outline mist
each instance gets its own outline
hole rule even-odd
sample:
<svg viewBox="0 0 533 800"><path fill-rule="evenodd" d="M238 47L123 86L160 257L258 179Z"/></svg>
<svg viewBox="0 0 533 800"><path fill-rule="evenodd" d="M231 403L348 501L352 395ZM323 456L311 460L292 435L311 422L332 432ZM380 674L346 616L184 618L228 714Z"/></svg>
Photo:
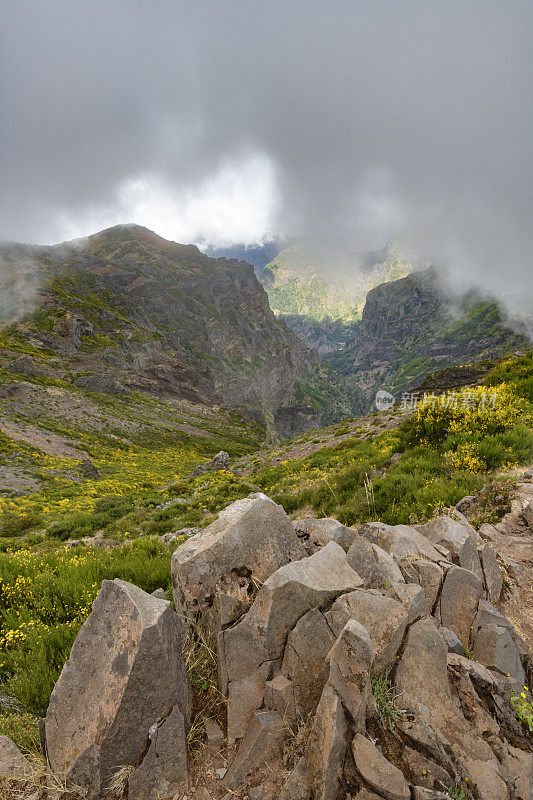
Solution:
<svg viewBox="0 0 533 800"><path fill-rule="evenodd" d="M476 285L503 301L512 312L531 312L533 296L533 145L532 60L533 7L531 2L478 0L435 2L362 2L303 0L263 3L240 0L102 2L3 0L0 39L1 159L0 238L51 244L121 222L143 223L167 238L216 246L258 242L271 237L300 238L346 253L378 248L395 236L409 236L422 262L434 263L456 289Z"/></svg>

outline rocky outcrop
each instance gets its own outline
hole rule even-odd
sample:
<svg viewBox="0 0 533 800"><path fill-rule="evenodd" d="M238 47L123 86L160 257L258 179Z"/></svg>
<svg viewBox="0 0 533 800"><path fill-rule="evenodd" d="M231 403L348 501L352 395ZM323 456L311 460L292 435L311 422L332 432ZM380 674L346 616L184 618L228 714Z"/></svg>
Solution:
<svg viewBox="0 0 533 800"><path fill-rule="evenodd" d="M176 598L182 612L198 614L209 634L218 637L219 684L227 709L227 742L210 734L209 746L218 748L228 763L216 785L216 797L223 794L285 800L441 800L452 792L469 800L531 800L533 789L533 736L517 717L511 701L532 676L529 649L499 602L494 564L484 568L486 540L465 521L443 518L425 527L389 526L374 522L350 530L331 519L315 525L309 520L295 529L281 509L263 495L253 495L230 506L194 548L188 541L178 548L172 564ZM145 736L143 753L122 762L132 764L128 798L148 800L177 786L184 769L182 738L186 717L183 695ZM53 742L52 755L57 764L59 742L68 758L73 746L65 737L72 735L81 751L80 767L91 755L100 772L108 743L126 729L128 719L113 705L103 738L86 725L83 736L62 717L65 732ZM70 660L55 689L49 719L58 720L57 703L65 698L78 710L70 690L73 666L87 644L83 627ZM231 588L236 563L246 568L245 578L255 586L244 603ZM133 678L131 671L118 682L121 709L134 702L127 690ZM117 656L114 650L95 665L102 678ZM111 703L104 690L103 698L83 696L103 712ZM169 617L168 604L151 597L149 603L160 603L161 619ZM521 519L531 496L525 489L521 496ZM280 557L282 547L291 547L292 559ZM295 739L300 742L295 758L290 755ZM90 750L85 730L90 730L94 747ZM158 692L170 691L161 677ZM132 650L142 652L142 635ZM211 613L217 604L227 612ZM531 567L522 566L531 581ZM182 800L185 782L176 795ZM132 627L131 615L123 625ZM131 664L144 662L136 656Z"/></svg>
<svg viewBox="0 0 533 800"><path fill-rule="evenodd" d="M30 776L32 771L30 763L27 758L23 755L19 749L9 737L2 735L0 738L0 779L16 779L21 780Z"/></svg>
<svg viewBox="0 0 533 800"><path fill-rule="evenodd" d="M47 753L52 770L61 778L85 789L89 800L99 797L119 767L132 766L129 800L154 800L161 796L174 794L188 785L186 735L191 713L191 694L182 656L182 628L180 620L169 603L147 594L122 580L104 581L91 613L79 632L67 661L52 693L45 724Z"/></svg>

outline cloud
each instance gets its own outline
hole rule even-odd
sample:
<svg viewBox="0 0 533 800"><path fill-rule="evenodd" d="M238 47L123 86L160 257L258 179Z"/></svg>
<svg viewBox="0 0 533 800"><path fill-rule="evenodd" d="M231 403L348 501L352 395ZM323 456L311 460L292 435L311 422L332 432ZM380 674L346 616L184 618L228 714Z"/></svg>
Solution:
<svg viewBox="0 0 533 800"><path fill-rule="evenodd" d="M399 232L409 231L424 256L451 269L453 282L476 283L528 310L533 295L533 105L531 96L533 5L527 0L448 0L444 4L422 0L332 0L223 0L155 0L92 0L4 0L0 48L2 194L0 200L0 237L42 242L55 241L118 221L136 221L172 238L226 244L238 239L249 242L272 233L303 236L350 250L376 246Z"/></svg>

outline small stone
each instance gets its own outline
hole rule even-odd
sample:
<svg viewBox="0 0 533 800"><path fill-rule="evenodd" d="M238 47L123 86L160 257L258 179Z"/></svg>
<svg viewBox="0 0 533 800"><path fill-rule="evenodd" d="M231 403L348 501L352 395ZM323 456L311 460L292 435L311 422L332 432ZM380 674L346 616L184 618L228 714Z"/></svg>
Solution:
<svg viewBox="0 0 533 800"><path fill-rule="evenodd" d="M219 768L215 770L215 772L219 780L223 780L228 770L225 768Z"/></svg>
<svg viewBox="0 0 533 800"><path fill-rule="evenodd" d="M208 742L210 744L215 744L223 740L224 736L223 732L220 726L216 720L211 717L207 717L204 723Z"/></svg>

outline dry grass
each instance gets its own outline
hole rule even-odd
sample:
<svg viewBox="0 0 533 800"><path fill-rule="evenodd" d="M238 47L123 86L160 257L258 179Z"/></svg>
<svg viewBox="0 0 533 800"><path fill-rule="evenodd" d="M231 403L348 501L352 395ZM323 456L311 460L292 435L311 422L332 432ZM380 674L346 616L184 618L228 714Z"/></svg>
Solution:
<svg viewBox="0 0 533 800"><path fill-rule="evenodd" d="M28 760L30 767L26 774L15 775L11 778L0 781L0 797L4 800L82 800L86 794L86 790L77 786L67 786L66 781L59 776L50 772L44 758L36 756L29 756Z"/></svg>

